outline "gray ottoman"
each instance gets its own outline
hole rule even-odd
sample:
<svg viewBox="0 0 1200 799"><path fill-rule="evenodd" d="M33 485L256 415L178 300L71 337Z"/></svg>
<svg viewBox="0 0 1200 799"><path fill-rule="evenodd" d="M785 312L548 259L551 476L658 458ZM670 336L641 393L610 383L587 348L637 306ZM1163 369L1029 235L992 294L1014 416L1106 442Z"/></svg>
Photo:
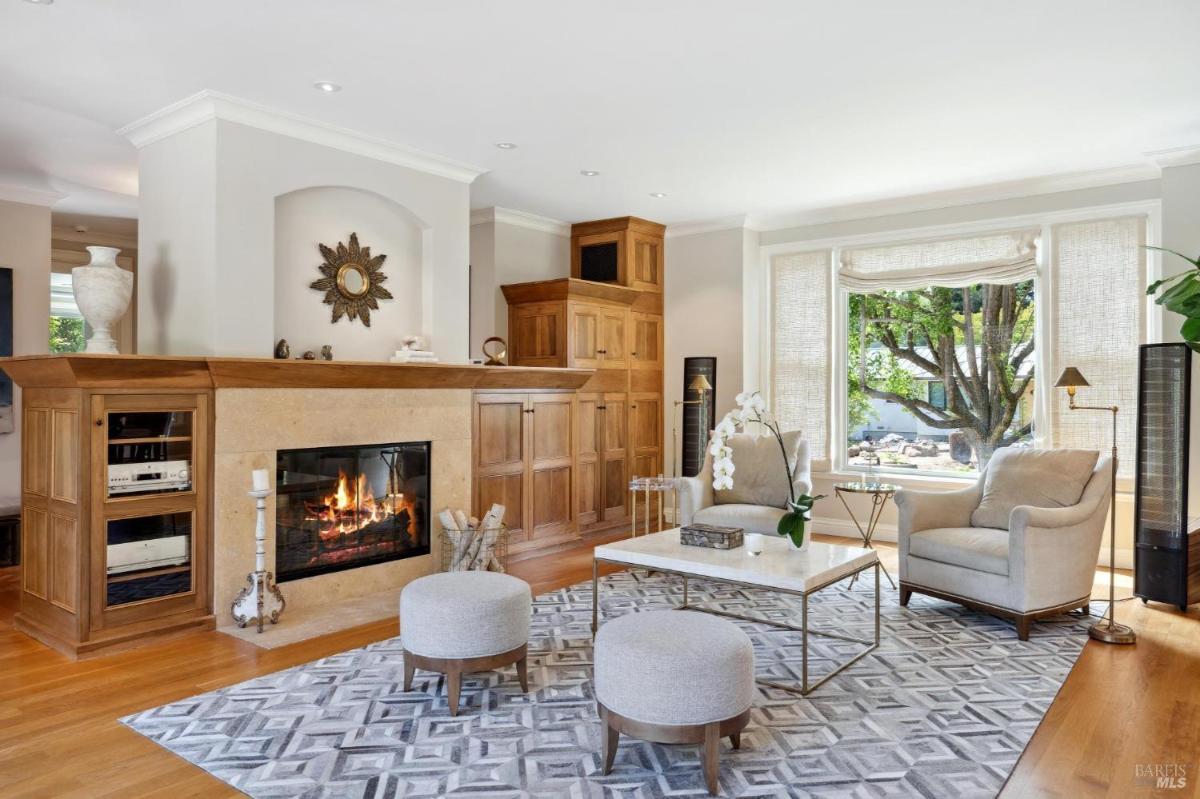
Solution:
<svg viewBox="0 0 1200 799"><path fill-rule="evenodd" d="M404 691L411 690L415 668L444 673L447 677L450 713L457 716L462 674L495 669L515 663L522 690L528 692L526 661L531 615L531 592L528 583L509 575L490 572L465 571L433 574L413 581L403 588L400 597L400 626L405 670Z"/></svg>
<svg viewBox="0 0 1200 799"><path fill-rule="evenodd" d="M604 773L611 773L620 733L659 743L703 743L702 758L706 784L711 794L718 792L718 750L720 737L730 737L734 749L740 748L740 732L748 722L755 691L753 647L747 635L734 624L714 616L698 612L669 610L630 614L604 624L595 636L594 687L603 725Z"/></svg>

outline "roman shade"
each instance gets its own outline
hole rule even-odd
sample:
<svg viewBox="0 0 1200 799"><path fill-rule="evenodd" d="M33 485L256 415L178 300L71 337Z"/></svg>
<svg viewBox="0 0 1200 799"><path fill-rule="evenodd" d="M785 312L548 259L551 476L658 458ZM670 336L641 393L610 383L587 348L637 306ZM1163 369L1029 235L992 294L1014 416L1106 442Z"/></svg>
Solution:
<svg viewBox="0 0 1200 799"><path fill-rule="evenodd" d="M841 251L837 282L841 287L856 293L913 290L932 286L963 287L981 283L1012 284L1035 278L1037 270L1038 230L1024 230L848 249Z"/></svg>
<svg viewBox="0 0 1200 799"><path fill-rule="evenodd" d="M775 255L771 263L771 392L772 408L783 430L802 430L809 445L810 456L822 469L829 459L829 387L832 373L830 332L831 282L831 250L823 250Z"/></svg>

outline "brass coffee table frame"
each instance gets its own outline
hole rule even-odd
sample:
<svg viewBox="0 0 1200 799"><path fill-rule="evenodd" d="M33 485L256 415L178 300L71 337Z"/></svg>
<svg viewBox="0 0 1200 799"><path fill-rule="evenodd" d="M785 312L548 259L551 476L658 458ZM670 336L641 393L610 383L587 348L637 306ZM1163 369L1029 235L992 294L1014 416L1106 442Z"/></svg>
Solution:
<svg viewBox="0 0 1200 799"><path fill-rule="evenodd" d="M756 677L759 684L802 696L807 696L829 680L877 649L880 643L880 563L878 559L855 570L805 591L798 591L708 576L657 566L652 568L622 561L594 557L592 587L592 632L594 636L598 628L599 584L599 565L603 563L647 569L656 573L676 575L683 578L683 602L673 608L679 610L687 609L770 626L801 633L802 650L800 687ZM874 641L809 628L808 596L848 578L855 579L863 572L874 567ZM688 600L688 578L701 579L751 589L773 592L801 597L801 625L795 626L764 618L748 616L691 604ZM830 672L810 684L808 662L809 658L808 635L814 635L865 645L867 649L838 665Z"/></svg>

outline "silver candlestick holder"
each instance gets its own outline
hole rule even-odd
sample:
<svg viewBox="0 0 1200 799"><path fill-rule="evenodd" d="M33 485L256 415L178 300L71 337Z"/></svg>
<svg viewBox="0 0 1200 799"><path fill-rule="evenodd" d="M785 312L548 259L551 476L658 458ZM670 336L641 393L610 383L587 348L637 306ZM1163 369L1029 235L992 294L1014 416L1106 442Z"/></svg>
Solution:
<svg viewBox="0 0 1200 799"><path fill-rule="evenodd" d="M262 633L266 620L275 625L286 606L284 598L274 582L273 573L266 570L265 555L265 521L266 499L273 491L269 488L247 492L255 501L257 514L255 535L256 551L255 570L247 575L248 586L241 589L232 604L231 610L234 621L243 628L252 623L257 624L257 633Z"/></svg>

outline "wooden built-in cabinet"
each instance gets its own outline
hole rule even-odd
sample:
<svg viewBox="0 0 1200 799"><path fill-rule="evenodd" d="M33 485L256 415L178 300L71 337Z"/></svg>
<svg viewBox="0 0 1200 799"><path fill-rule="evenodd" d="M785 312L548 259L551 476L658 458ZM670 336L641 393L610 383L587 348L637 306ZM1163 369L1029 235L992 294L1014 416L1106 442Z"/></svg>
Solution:
<svg viewBox="0 0 1200 799"><path fill-rule="evenodd" d="M572 278L502 286L509 305L509 355L511 365L592 368L595 374L573 395L573 512L567 528L554 526L554 541L627 523L630 516L629 481L634 476L656 476L663 471L663 325L662 292ZM619 231L599 231L591 241L617 241L621 252L639 251L627 227ZM661 281L661 230L656 248L640 248L652 260L639 273L648 280ZM478 462L477 481L497 480L500 466ZM514 416L480 412L481 423L514 424ZM489 488L477 493L476 514L487 509L488 497L502 493ZM523 532L514 538L535 547L544 538ZM517 465L522 456L514 455L505 467L511 474L531 467ZM503 438L500 433L480 429L478 442ZM521 485L536 496L543 488L527 480ZM478 394L478 402L505 401Z"/></svg>
<svg viewBox="0 0 1200 799"><path fill-rule="evenodd" d="M18 628L67 654L76 657L133 642L148 635L213 626L210 567L211 392L169 392L92 391L78 388L29 388L25 390L22 492L24 561L22 566L21 607L15 621Z"/></svg>
<svg viewBox="0 0 1200 799"><path fill-rule="evenodd" d="M518 552L534 547L569 540L576 534L574 438L576 407L573 393L548 391L527 393L488 392L475 394L473 413L474 467L473 472L474 492L473 513L481 517L494 502L505 506L511 552Z"/></svg>

